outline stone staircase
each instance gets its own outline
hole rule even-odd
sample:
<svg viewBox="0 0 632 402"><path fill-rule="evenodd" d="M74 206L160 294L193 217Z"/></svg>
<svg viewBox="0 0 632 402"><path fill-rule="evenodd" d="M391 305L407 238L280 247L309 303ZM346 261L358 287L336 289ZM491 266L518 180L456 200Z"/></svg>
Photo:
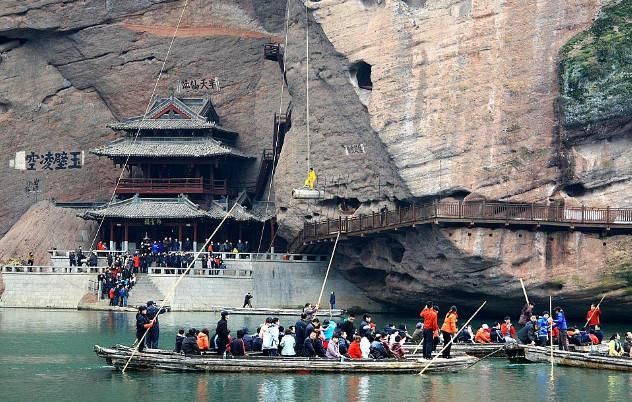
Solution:
<svg viewBox="0 0 632 402"><path fill-rule="evenodd" d="M137 279L136 284L130 292L128 300L128 306L133 307L137 307L138 305L145 304L147 301L152 300L158 304L160 300L164 300L165 297L146 274L136 274Z"/></svg>

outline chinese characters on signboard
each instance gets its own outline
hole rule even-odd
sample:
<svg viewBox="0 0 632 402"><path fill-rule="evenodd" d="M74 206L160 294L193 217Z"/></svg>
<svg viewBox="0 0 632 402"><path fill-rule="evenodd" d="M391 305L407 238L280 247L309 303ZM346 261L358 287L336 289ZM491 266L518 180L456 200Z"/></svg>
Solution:
<svg viewBox="0 0 632 402"><path fill-rule="evenodd" d="M346 155L357 154L362 154L366 153L364 144L352 144L348 145L344 145L345 153Z"/></svg>
<svg viewBox="0 0 632 402"><path fill-rule="evenodd" d="M82 164L81 151L75 151L67 152L63 151L59 152L53 152L49 151L44 154L37 154L32 151L26 154L26 170L53 170L74 169L78 169L82 168Z"/></svg>
<svg viewBox="0 0 632 402"><path fill-rule="evenodd" d="M42 153L31 151L18 151L14 160L10 161L9 165L17 170L38 171L51 171L71 169L82 169L84 162L84 151L46 151Z"/></svg>
<svg viewBox="0 0 632 402"><path fill-rule="evenodd" d="M212 79L192 79L178 80L177 85L177 92L187 91L204 90L214 91L218 92L222 90L221 89L219 77L215 77Z"/></svg>

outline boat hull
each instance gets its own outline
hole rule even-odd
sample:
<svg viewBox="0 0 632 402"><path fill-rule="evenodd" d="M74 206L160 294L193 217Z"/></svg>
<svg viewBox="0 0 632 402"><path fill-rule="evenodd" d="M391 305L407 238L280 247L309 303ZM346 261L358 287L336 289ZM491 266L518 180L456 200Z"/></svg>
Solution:
<svg viewBox="0 0 632 402"><path fill-rule="evenodd" d="M602 369L619 371L632 372L632 359L623 357L612 357L588 353L564 351L560 350L554 350L552 356L549 348L533 346L524 346L524 353L525 359L531 362L543 362L550 363L552 358L554 364L564 366L577 367L595 369Z"/></svg>
<svg viewBox="0 0 632 402"><path fill-rule="evenodd" d="M249 356L245 358L223 358L219 355L213 354L198 356L186 356L173 352L156 350L140 353L136 353L128 365L128 370L156 370L186 372L245 372L336 373L419 373L429 362L418 358L372 360L371 359L355 360L345 360L296 357L279 357ZM97 356L105 359L107 364L117 369L122 369L131 355L131 349L123 346L115 346L111 348L106 348L95 345L94 349ZM450 359L436 359L426 372L456 372L476 362L476 358L469 356L461 356Z"/></svg>

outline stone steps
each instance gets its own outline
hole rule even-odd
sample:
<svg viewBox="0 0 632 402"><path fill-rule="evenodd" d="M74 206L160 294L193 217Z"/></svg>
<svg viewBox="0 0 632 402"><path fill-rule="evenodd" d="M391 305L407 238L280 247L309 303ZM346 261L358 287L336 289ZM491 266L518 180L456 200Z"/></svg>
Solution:
<svg viewBox="0 0 632 402"><path fill-rule="evenodd" d="M150 300L152 300L157 303L165 298L161 291L157 288L150 278L145 274L137 274L136 277L137 280L135 285L131 291L128 300L128 306L133 307L143 304Z"/></svg>

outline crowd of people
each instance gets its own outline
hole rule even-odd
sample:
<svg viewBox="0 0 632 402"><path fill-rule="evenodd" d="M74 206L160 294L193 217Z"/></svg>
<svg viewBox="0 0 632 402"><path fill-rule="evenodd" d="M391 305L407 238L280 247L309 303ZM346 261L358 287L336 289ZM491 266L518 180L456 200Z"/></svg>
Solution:
<svg viewBox="0 0 632 402"><path fill-rule="evenodd" d="M234 334L229 327L230 312L223 311L213 334L208 328L179 330L175 343L175 351L187 355L214 353L237 357L259 352L266 356L299 356L332 359L366 359L403 358L406 353L405 342L422 347L423 358L432 360L432 354L443 341L441 358L451 358L451 343L516 343L528 345L549 345L552 340L562 350L568 350L568 345L596 345L602 343L604 336L601 330L601 308L593 303L586 316L587 324L583 327L568 327L563 309L556 306L551 317L546 310L539 316L533 313L534 303L529 303L523 308L517 327L512 324L510 317L505 317L502 322L495 322L491 327L483 323L475 333L469 325L458 331L458 311L456 306L452 306L445 315L441 327L438 318L439 308L429 300L420 314L420 319L412 335L408 333L406 325L390 323L381 330L377 329L370 314L365 313L357 326L355 314L349 314L344 320L336 321L331 318L318 318L319 305L306 304L299 320L285 328L277 317L269 317L251 334L248 328L239 328ZM608 343L610 356L632 356L632 333L627 332L623 342L618 334L614 334ZM142 311L147 308L142 305L137 316L137 333L139 340L148 325L156 325Z"/></svg>
<svg viewBox="0 0 632 402"><path fill-rule="evenodd" d="M128 307L128 299L130 292L136 283L136 277L134 272L127 267L123 269L119 268L111 267L111 269L98 275L97 280L99 284L101 299L109 299L109 305L111 306Z"/></svg>
<svg viewBox="0 0 632 402"><path fill-rule="evenodd" d="M193 355L202 353L218 353L227 356L244 356L254 352L260 352L266 356L299 356L330 359L366 359L403 358L405 354L403 346L405 341L410 338L405 325L388 324L383 330L378 331L369 314L363 314L361 323L356 327L356 316L350 313L347 318L339 322L329 318L320 319L316 316L319 307L306 304L299 320L285 328L277 317L268 317L252 335L247 328L239 328L234 335L229 328L230 313L224 310L212 336L208 328L198 329L192 328L187 331L181 328L176 336L175 351L187 355ZM137 330L140 335L147 323L142 318L138 323Z"/></svg>

